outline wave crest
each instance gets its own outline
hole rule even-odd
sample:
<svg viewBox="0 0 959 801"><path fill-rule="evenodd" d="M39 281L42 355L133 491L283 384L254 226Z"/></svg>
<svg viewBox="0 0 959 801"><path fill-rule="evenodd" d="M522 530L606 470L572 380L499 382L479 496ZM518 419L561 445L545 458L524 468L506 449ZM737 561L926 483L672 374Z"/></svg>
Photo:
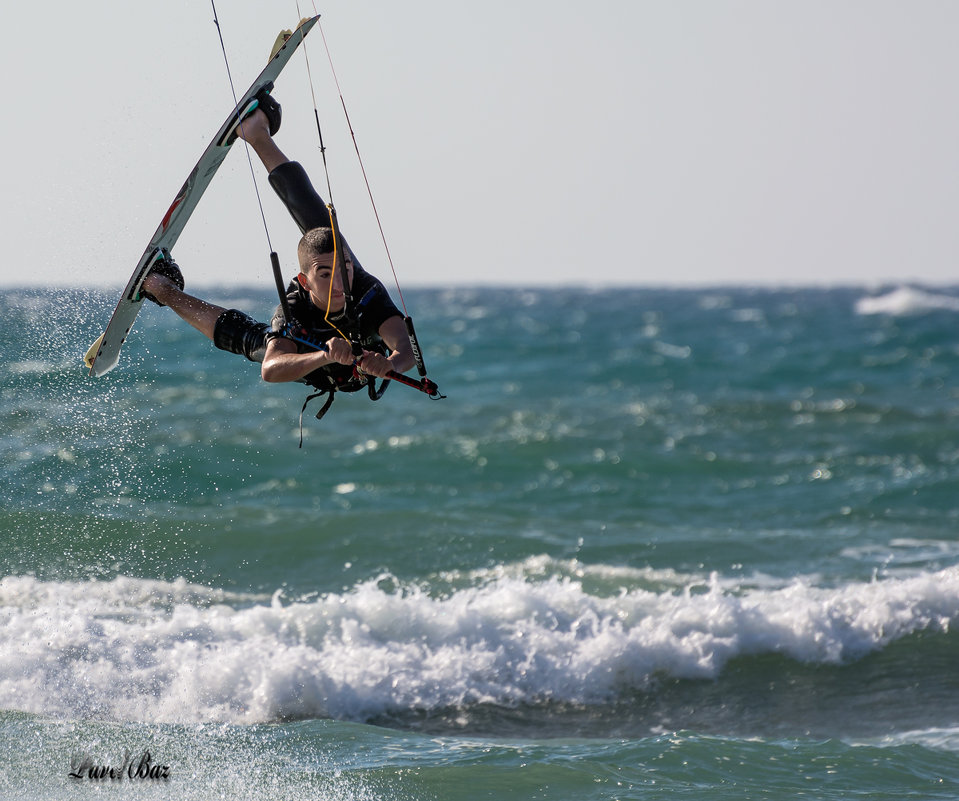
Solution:
<svg viewBox="0 0 959 801"><path fill-rule="evenodd" d="M855 303L855 312L860 315L869 315L882 314L894 316L905 316L943 310L952 311L959 311L959 297L937 293L933 293L910 287L900 287L882 295L862 298Z"/></svg>
<svg viewBox="0 0 959 801"><path fill-rule="evenodd" d="M714 679L732 658L765 653L781 653L801 662L829 664L853 660L918 631L946 632L959 615L959 568L826 589L800 579L782 587L734 587L716 577L672 587L674 576L651 577L649 571L579 566L558 563L546 572L540 559L516 571L476 572L441 594L385 576L364 581L348 591L292 601L216 591L182 582L168 583L123 577L109 582L42 582L26 576L0 580L0 611L8 644L0 658L0 707L42 714L160 722L218 721L240 723L319 717L361 721L380 715L489 703L503 705L550 702L577 704L603 703L651 687L657 676ZM589 576L621 581L620 592L587 590Z"/></svg>

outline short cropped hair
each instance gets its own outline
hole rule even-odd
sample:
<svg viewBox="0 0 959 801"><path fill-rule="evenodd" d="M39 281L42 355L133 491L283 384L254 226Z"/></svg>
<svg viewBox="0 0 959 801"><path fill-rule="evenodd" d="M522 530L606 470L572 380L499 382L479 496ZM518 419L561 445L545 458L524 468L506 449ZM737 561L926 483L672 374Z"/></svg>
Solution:
<svg viewBox="0 0 959 801"><path fill-rule="evenodd" d="M337 244L345 250L348 259L351 254L342 234L338 237L339 243L334 235L333 228L322 226L308 230L300 239L297 250L298 260L302 263L316 256L332 253L336 250Z"/></svg>

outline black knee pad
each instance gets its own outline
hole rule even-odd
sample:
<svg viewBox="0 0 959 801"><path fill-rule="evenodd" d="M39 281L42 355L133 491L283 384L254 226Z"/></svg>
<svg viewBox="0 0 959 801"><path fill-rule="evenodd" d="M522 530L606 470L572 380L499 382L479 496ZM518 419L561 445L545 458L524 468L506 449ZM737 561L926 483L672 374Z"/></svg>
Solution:
<svg viewBox="0 0 959 801"><path fill-rule="evenodd" d="M269 325L255 320L248 315L236 309L231 309L222 313L215 323L213 341L217 348L244 356L251 361L262 362L265 354L269 330Z"/></svg>

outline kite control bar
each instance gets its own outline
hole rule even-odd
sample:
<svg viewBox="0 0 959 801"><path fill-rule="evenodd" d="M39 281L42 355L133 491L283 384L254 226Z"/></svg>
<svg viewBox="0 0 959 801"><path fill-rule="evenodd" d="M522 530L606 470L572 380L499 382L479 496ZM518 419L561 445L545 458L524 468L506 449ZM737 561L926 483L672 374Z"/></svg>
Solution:
<svg viewBox="0 0 959 801"><path fill-rule="evenodd" d="M391 370L386 376L387 379L393 380L418 390L426 394L432 399L443 399L447 397L441 394L436 384L428 378L424 377L419 380L415 380L395 371Z"/></svg>
<svg viewBox="0 0 959 801"><path fill-rule="evenodd" d="M418 380L409 377L396 371L391 370L386 374L385 379L392 380L418 390L428 395L432 399L443 399L447 396L441 394L436 384L425 376ZM298 328L292 323L287 323L283 330L282 336L320 351L328 352L327 344L311 339L303 328ZM359 360L355 360L353 364L355 374L360 369Z"/></svg>

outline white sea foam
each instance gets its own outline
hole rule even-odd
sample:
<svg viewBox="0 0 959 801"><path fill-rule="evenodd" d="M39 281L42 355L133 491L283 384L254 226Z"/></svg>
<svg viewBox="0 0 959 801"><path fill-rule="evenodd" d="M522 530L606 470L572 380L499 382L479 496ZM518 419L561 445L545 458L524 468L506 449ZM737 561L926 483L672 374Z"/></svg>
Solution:
<svg viewBox="0 0 959 801"><path fill-rule="evenodd" d="M0 580L0 613L4 642L0 655L0 707L63 717L95 717L152 722L224 721L241 723L318 716L357 720L380 714L486 702L505 704L551 700L575 703L599 702L648 687L657 675L691 678L717 676L731 657L777 652L815 664L852 660L916 631L946 631L959 617L959 569L824 589L802 579L780 587L731 588L727 582L692 577L684 589L672 583L673 576L625 575L618 568L573 570L542 571L542 564L530 563L524 569L465 575L439 595L386 576L361 583L348 592L286 602L277 593L273 598L229 593L188 584L120 578L107 582L43 582L27 576ZM587 590L589 576L618 577L628 589L598 594Z"/></svg>
<svg viewBox="0 0 959 801"><path fill-rule="evenodd" d="M925 291L910 287L900 287L882 295L862 298L856 302L855 309L857 314L863 315L882 314L894 316L904 316L938 310L959 311L959 297Z"/></svg>
<svg viewBox="0 0 959 801"><path fill-rule="evenodd" d="M874 744L886 747L913 744L918 744L927 748L955 753L959 751L959 727L951 728L936 728L908 731L864 741L864 744L870 745Z"/></svg>

